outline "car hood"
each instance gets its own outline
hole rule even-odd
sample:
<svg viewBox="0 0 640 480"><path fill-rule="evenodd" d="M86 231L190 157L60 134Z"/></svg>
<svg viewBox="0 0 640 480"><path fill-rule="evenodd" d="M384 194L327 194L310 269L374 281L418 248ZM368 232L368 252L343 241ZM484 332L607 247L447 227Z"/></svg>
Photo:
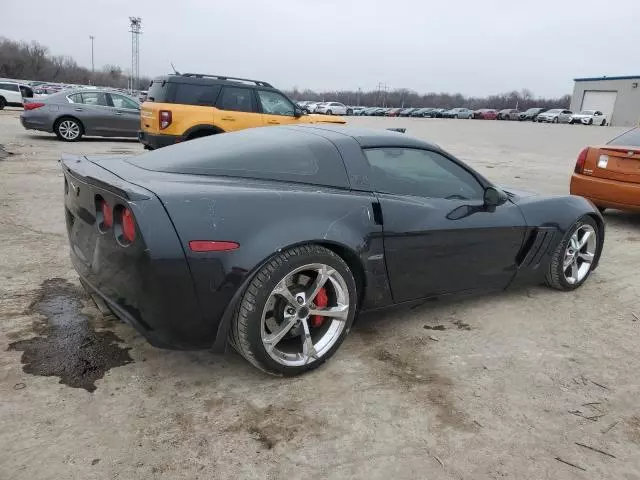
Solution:
<svg viewBox="0 0 640 480"><path fill-rule="evenodd" d="M589 118L593 116L593 114L573 114L572 117L575 118Z"/></svg>

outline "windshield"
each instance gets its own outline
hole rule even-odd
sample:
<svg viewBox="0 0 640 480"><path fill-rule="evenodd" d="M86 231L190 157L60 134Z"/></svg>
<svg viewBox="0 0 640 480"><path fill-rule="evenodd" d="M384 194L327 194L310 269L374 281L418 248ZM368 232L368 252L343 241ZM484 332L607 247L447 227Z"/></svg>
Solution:
<svg viewBox="0 0 640 480"><path fill-rule="evenodd" d="M585 115L593 115L595 111L593 110L584 110L580 112L580 114Z"/></svg>
<svg viewBox="0 0 640 480"><path fill-rule="evenodd" d="M563 111L560 109L553 109L551 110L550 110L546 113L552 113L550 114L556 113L560 113Z"/></svg>

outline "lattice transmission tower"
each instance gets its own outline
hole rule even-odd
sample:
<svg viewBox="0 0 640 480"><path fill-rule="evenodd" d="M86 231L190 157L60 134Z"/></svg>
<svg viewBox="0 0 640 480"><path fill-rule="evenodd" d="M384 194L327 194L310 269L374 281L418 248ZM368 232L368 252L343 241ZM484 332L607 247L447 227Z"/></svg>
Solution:
<svg viewBox="0 0 640 480"><path fill-rule="evenodd" d="M129 17L130 23L130 31L132 35L132 49L131 72L131 80L130 89L135 90L139 89L139 80L140 76L139 65L139 38L142 33L142 21L141 17Z"/></svg>

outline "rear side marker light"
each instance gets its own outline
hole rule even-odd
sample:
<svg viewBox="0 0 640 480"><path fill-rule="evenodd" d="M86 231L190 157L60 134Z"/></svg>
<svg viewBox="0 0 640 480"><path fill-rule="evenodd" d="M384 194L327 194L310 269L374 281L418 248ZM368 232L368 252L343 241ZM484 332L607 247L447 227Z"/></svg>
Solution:
<svg viewBox="0 0 640 480"><path fill-rule="evenodd" d="M207 252L228 251L238 249L240 245L237 242L223 241L193 240L189 242L189 248L194 252Z"/></svg>

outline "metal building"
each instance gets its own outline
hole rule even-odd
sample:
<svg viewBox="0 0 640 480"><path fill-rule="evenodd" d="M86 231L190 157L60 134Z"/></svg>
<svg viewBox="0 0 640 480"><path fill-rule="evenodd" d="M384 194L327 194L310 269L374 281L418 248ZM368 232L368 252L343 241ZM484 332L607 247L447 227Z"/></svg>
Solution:
<svg viewBox="0 0 640 480"><path fill-rule="evenodd" d="M608 77L581 78L574 79L575 83L570 109L574 112L584 110L601 110L607 117L610 125L617 126L636 126L640 124L640 76L628 76Z"/></svg>

